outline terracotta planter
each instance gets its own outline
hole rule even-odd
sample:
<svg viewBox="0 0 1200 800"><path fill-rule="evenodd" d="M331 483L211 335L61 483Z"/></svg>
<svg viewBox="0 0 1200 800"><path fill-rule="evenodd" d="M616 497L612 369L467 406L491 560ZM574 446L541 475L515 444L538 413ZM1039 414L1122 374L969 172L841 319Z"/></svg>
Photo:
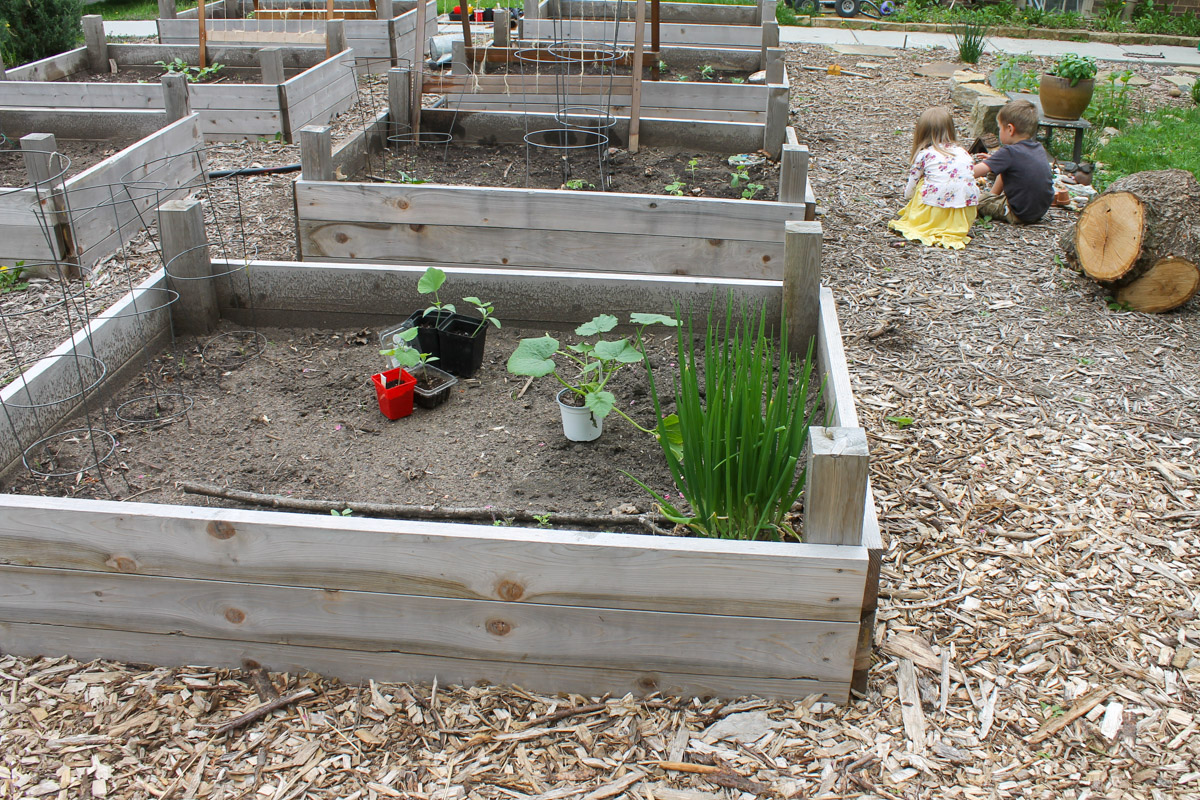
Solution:
<svg viewBox="0 0 1200 800"><path fill-rule="evenodd" d="M1094 89L1094 79L1085 79L1072 86L1069 79L1042 73L1040 83L1039 94L1043 113L1045 117L1064 120L1076 120L1080 118L1090 103Z"/></svg>

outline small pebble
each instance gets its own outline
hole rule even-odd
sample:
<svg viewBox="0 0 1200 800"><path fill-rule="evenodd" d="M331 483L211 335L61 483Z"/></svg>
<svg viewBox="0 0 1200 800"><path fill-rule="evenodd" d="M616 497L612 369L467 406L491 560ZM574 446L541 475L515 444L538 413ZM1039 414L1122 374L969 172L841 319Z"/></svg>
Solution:
<svg viewBox="0 0 1200 800"><path fill-rule="evenodd" d="M1182 96L1182 90L1177 86L1173 86L1168 90L1168 94L1170 97L1177 98Z"/></svg>

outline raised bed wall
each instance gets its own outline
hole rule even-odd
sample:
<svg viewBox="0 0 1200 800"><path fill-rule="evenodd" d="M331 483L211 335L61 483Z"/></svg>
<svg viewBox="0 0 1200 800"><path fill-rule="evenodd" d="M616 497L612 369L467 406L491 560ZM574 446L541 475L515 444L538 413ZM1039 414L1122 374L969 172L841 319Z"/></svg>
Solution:
<svg viewBox="0 0 1200 800"><path fill-rule="evenodd" d="M865 509L857 526L838 532L845 544L775 544L369 519L0 495L0 648L3 652L238 667L248 658L275 670L314 670L347 679L516 683L538 691L604 692L801 698L816 692L845 703L864 639L864 608L873 600L872 563L881 546L869 493L851 488L835 502ZM464 291L502 290L528 310L539 306L555 318L574 312L574 323L597 309L614 310L625 298L643 310L666 311L677 296L704 308L715 293L781 302L785 294L779 282L620 275L456 270L453 278ZM346 320L417 303L415 280L424 267L250 263L265 305L289 306L294 318L310 319L308 308L343 306ZM820 322L821 372L827 387L839 387L838 420L854 416L846 370L832 295L809 296ZM96 347L106 362L123 337L112 331ZM831 510L815 495L806 502L806 516ZM104 325L133 326L130 316L114 315ZM820 237L820 227L809 222L800 235ZM814 268L817 249L808 249L807 268Z"/></svg>
<svg viewBox="0 0 1200 800"><path fill-rule="evenodd" d="M201 173L198 158L165 158L202 147L198 114L193 114L167 126L65 182L65 201L49 186L42 186L40 194L32 188L0 194L0 262L70 260L88 266L114 251L141 229L140 218L158 202L175 196L171 190L194 183ZM156 192L135 189L125 194L118 185L126 180L162 187ZM56 202L62 213L39 213L39 203L50 210ZM51 225L48 242L46 223Z"/></svg>
<svg viewBox="0 0 1200 800"><path fill-rule="evenodd" d="M282 84L189 84L188 95L191 110L199 115L201 131L207 141L236 141L281 133L289 142L301 126L325 122L353 105L356 94L356 79L348 65L353 56L350 49L324 60L319 50L307 48L286 57L285 64L308 62L308 68ZM160 111L166 108L162 85L156 83L90 83L63 81L9 81L0 81L0 108L65 110L86 109L105 111ZM135 45L128 52L137 55L133 65L142 65L180 54L180 48L157 45ZM239 62L256 57L257 48L212 48L213 58L223 55ZM113 52L122 52L114 45Z"/></svg>
<svg viewBox="0 0 1200 800"><path fill-rule="evenodd" d="M78 73L86 73L89 69L89 62L86 47L79 48L18 67L6 69L6 80L21 81L52 81L65 80Z"/></svg>
<svg viewBox="0 0 1200 800"><path fill-rule="evenodd" d="M436 0L426 2L425 34L419 38L415 36L416 24L415 3L395 4L396 8L405 7L404 12L389 20L344 20L344 28L347 48L351 49L360 66L376 72L411 62L415 48L437 33ZM223 19L209 21L205 31L209 45L224 44L259 46L309 46L326 44L326 27L324 19L302 20ZM160 42L165 45L177 44L197 45L199 37L199 25L197 19L183 19L159 19L157 23Z"/></svg>
<svg viewBox="0 0 1200 800"><path fill-rule="evenodd" d="M687 3L663 2L659 5L660 23L691 23L753 26L761 24L761 5L729 5L714 3ZM633 21L636 14L636 2L629 0L618 2L611 0L551 0L544 15L548 18L612 20L619 12L622 20ZM647 3L647 17L649 17L649 3Z"/></svg>
<svg viewBox="0 0 1200 800"><path fill-rule="evenodd" d="M401 264L434 262L505 269L555 269L592 271L602 264L607 271L782 280L784 265L784 222L805 219L805 204L612 193L590 193L553 190L303 181L295 183L299 252L302 260L333 261L368 261Z"/></svg>

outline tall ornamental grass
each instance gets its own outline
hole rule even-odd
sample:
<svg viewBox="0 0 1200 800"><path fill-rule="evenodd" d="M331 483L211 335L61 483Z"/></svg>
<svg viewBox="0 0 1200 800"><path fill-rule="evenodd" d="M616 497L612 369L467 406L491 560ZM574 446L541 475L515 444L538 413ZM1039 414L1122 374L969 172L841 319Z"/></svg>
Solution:
<svg viewBox="0 0 1200 800"><path fill-rule="evenodd" d="M795 535L784 520L805 487L806 470L803 466L809 429L818 409L806 410L813 370L812 345L802 365L793 364L786 345L786 331L781 337L782 345L776 349L768 335L765 308L737 310L730 298L722 320L710 311L702 352L698 356L692 326L678 330L676 344L679 373L674 382L677 413L663 419L661 401L648 363L647 372L653 402L664 433L658 439L676 486L687 502L688 512L638 481L658 502L667 518L703 536L743 540L781 540Z"/></svg>

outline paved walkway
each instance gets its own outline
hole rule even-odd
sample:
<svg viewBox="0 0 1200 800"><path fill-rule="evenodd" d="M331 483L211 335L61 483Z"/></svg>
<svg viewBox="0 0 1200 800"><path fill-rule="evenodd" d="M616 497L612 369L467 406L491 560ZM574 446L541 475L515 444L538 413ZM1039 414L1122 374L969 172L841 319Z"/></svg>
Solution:
<svg viewBox="0 0 1200 800"><path fill-rule="evenodd" d="M1095 42L1077 42L999 37L988 37L988 51L1015 54L1030 54L1038 56L1056 56L1071 52L1090 56L1098 60L1178 66L1200 66L1200 53L1197 49L1179 46L1119 45ZM934 33L907 33L896 31L880 31L789 26L780 28L781 43L854 44L882 46L892 48L922 48L943 47L952 50L956 48L953 35ZM1163 57L1139 58L1146 55Z"/></svg>

